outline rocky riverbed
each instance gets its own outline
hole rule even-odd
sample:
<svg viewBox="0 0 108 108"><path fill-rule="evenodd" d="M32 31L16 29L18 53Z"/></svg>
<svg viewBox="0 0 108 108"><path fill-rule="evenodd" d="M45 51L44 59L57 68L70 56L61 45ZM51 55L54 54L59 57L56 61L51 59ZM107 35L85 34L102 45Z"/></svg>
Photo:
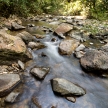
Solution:
<svg viewBox="0 0 108 108"><path fill-rule="evenodd" d="M103 22L91 19L86 19L80 16L59 16L44 15L38 16L27 18L28 19L20 18L20 19L16 17L7 19L1 18L0 19L2 22L0 26L0 86L0 108L74 108L108 108L108 102L107 104L108 96L108 60L107 62L108 56L108 46L107 42L108 38L108 22L106 21Z"/></svg>

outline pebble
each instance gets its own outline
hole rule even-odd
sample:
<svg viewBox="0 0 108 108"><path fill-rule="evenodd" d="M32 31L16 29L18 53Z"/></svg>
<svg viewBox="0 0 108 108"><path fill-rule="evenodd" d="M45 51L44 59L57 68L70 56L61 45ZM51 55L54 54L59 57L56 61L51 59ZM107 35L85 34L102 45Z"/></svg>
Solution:
<svg viewBox="0 0 108 108"><path fill-rule="evenodd" d="M93 43L91 42L88 44L93 45Z"/></svg>

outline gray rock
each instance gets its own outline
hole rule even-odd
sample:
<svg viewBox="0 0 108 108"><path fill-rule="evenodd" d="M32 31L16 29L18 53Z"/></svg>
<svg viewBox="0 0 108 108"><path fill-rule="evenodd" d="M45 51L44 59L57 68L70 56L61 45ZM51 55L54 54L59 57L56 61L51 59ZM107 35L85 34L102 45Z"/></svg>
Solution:
<svg viewBox="0 0 108 108"><path fill-rule="evenodd" d="M33 24L27 24L28 27L35 27L35 25Z"/></svg>
<svg viewBox="0 0 108 108"><path fill-rule="evenodd" d="M27 45L30 41L34 41L34 37L29 33L25 31L24 31L20 33L15 36L20 37Z"/></svg>
<svg viewBox="0 0 108 108"><path fill-rule="evenodd" d="M100 48L102 50L106 52L108 52L108 43L106 44Z"/></svg>
<svg viewBox="0 0 108 108"><path fill-rule="evenodd" d="M31 73L40 79L44 79L44 78L48 73L50 69L51 68L47 68L43 67L45 68L33 68L31 71Z"/></svg>
<svg viewBox="0 0 108 108"><path fill-rule="evenodd" d="M84 56L85 54L85 52L81 51L76 51L75 54L77 58L80 58Z"/></svg>
<svg viewBox="0 0 108 108"><path fill-rule="evenodd" d="M80 87L65 79L61 78L54 78L52 81L53 92L54 91L60 93L62 95L74 95L78 96L86 94L85 90L84 89Z"/></svg>
<svg viewBox="0 0 108 108"><path fill-rule="evenodd" d="M76 102L76 98L74 97L66 97L67 100L72 102L75 103Z"/></svg>
<svg viewBox="0 0 108 108"><path fill-rule="evenodd" d="M15 102L16 99L19 94L20 93L17 93L13 92L9 94L5 99L6 102L10 102L11 103Z"/></svg>
<svg viewBox="0 0 108 108"><path fill-rule="evenodd" d="M17 74L3 74L5 75L0 75L0 97L7 95L13 88L14 90L14 88L20 81L20 76Z"/></svg>
<svg viewBox="0 0 108 108"><path fill-rule="evenodd" d="M82 44L81 44L74 50L76 51L80 51L85 49L85 46Z"/></svg>
<svg viewBox="0 0 108 108"><path fill-rule="evenodd" d="M75 30L76 31L70 31L68 34L69 36L80 41L83 39L83 33Z"/></svg>
<svg viewBox="0 0 108 108"><path fill-rule="evenodd" d="M108 69L108 52L107 52L100 50L92 49L88 49L87 51L86 49L86 53L80 60L81 66L87 70L88 71L90 71L96 73L101 73L99 72L104 73L104 72L107 73Z"/></svg>
<svg viewBox="0 0 108 108"><path fill-rule="evenodd" d="M18 64L20 67L20 68L24 70L25 68L24 63L22 61L18 60Z"/></svg>
<svg viewBox="0 0 108 108"><path fill-rule="evenodd" d="M14 30L18 30L25 29L25 27L16 23L17 22L12 22L11 27L12 25L11 29Z"/></svg>
<svg viewBox="0 0 108 108"><path fill-rule="evenodd" d="M29 42L28 45L29 48L34 49L34 48L37 49L41 49L47 47L45 45L40 42Z"/></svg>
<svg viewBox="0 0 108 108"><path fill-rule="evenodd" d="M71 52L75 52L74 51L79 44L79 41L75 39L68 39L61 41L61 42L59 46L59 50L60 54L65 55L69 55L73 53Z"/></svg>
<svg viewBox="0 0 108 108"><path fill-rule="evenodd" d="M64 34L63 35L73 29L73 26L69 24L65 23L60 24L57 28L56 28L54 32L58 35L60 36L60 34Z"/></svg>

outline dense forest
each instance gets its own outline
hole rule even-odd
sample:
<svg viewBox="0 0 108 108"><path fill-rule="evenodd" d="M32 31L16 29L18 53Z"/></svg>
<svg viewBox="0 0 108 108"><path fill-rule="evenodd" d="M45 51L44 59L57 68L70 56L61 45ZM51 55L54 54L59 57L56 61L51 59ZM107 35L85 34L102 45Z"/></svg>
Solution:
<svg viewBox="0 0 108 108"><path fill-rule="evenodd" d="M108 0L0 0L0 10L1 16L9 17L10 14L16 14L20 16L27 16L45 13L49 14L60 15L85 15L89 17L91 17L91 16L96 18L100 18L100 19L104 17L105 18L107 18L108 16Z"/></svg>

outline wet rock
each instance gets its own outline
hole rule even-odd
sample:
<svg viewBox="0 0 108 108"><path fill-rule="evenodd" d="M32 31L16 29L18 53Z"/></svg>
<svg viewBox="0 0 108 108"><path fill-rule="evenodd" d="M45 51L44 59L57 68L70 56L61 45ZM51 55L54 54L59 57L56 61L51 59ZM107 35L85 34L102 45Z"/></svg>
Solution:
<svg viewBox="0 0 108 108"><path fill-rule="evenodd" d="M85 49L85 46L82 44L81 44L74 50L76 51L80 51Z"/></svg>
<svg viewBox="0 0 108 108"><path fill-rule="evenodd" d="M68 39L64 40L60 43L59 48L59 50L60 54L64 55L68 55L72 54L72 53L76 48L79 44L79 41L74 39Z"/></svg>
<svg viewBox="0 0 108 108"><path fill-rule="evenodd" d="M33 24L27 24L28 27L35 27L35 25Z"/></svg>
<svg viewBox="0 0 108 108"><path fill-rule="evenodd" d="M29 48L34 49L34 48L37 49L41 49L47 47L45 45L40 42L29 42L28 45Z"/></svg>
<svg viewBox="0 0 108 108"><path fill-rule="evenodd" d="M76 98L74 97L66 97L67 100L72 102L75 103L76 102Z"/></svg>
<svg viewBox="0 0 108 108"><path fill-rule="evenodd" d="M47 56L43 51L41 54L42 57L47 57Z"/></svg>
<svg viewBox="0 0 108 108"><path fill-rule="evenodd" d="M39 108L42 108L37 99L35 98L37 97L32 97L32 100L35 105Z"/></svg>
<svg viewBox="0 0 108 108"><path fill-rule="evenodd" d="M65 79L61 78L54 78L52 81L52 85L53 91L60 93L62 95L74 95L78 96L86 94L85 90L84 89L80 87Z"/></svg>
<svg viewBox="0 0 108 108"><path fill-rule="evenodd" d="M32 74L40 79L44 79L44 78L48 73L50 69L51 68L44 68L46 67L42 68L36 68L36 67L32 69L31 72Z"/></svg>
<svg viewBox="0 0 108 108"><path fill-rule="evenodd" d="M75 50L75 56L78 58L80 58L84 56L85 54L85 52L83 51L85 48L86 47L82 44L80 44Z"/></svg>
<svg viewBox="0 0 108 108"><path fill-rule="evenodd" d="M58 40L56 38L52 38L51 41L54 42Z"/></svg>
<svg viewBox="0 0 108 108"><path fill-rule="evenodd" d="M24 63L22 61L18 60L18 64L20 67L20 68L24 70L25 68Z"/></svg>
<svg viewBox="0 0 108 108"><path fill-rule="evenodd" d="M17 93L13 92L11 93L5 98L5 102L7 102L11 103L15 102L16 98L18 97L19 93L15 92Z"/></svg>
<svg viewBox="0 0 108 108"><path fill-rule="evenodd" d="M63 34L64 35L68 32L73 29L73 26L69 24L65 23L60 24L55 30L54 33L55 33L60 36L60 34Z"/></svg>
<svg viewBox="0 0 108 108"><path fill-rule="evenodd" d="M25 69L30 66L33 65L34 61L32 60L30 60L26 62L25 65Z"/></svg>
<svg viewBox="0 0 108 108"><path fill-rule="evenodd" d="M27 45L29 42L34 40L34 37L29 33L25 31L24 31L20 33L16 35L16 36L21 38Z"/></svg>
<svg viewBox="0 0 108 108"><path fill-rule="evenodd" d="M85 54L85 52L83 51L76 51L75 54L76 57L79 58L83 57Z"/></svg>
<svg viewBox="0 0 108 108"><path fill-rule="evenodd" d="M68 33L68 37L69 36L80 41L84 40L83 37L83 33L78 31L71 31Z"/></svg>
<svg viewBox="0 0 108 108"><path fill-rule="evenodd" d="M14 60L17 60L18 58L24 60L25 58L29 58L27 54L26 55L27 49L25 43L23 42L21 38L14 36L8 34L4 32L0 32L0 59L1 63L4 63L9 61L10 59L10 62Z"/></svg>
<svg viewBox="0 0 108 108"><path fill-rule="evenodd" d="M100 48L102 50L106 52L108 52L108 43L106 44Z"/></svg>
<svg viewBox="0 0 108 108"><path fill-rule="evenodd" d="M16 23L17 22L12 22L11 25L11 29L14 30L20 30L25 29L25 27Z"/></svg>
<svg viewBox="0 0 108 108"><path fill-rule="evenodd" d="M45 38L45 35L36 34L32 35L34 36L38 39L42 39Z"/></svg>
<svg viewBox="0 0 108 108"><path fill-rule="evenodd" d="M14 88L20 81L20 76L17 74L3 74L5 75L0 75L0 97L7 95L13 88L14 90Z"/></svg>
<svg viewBox="0 0 108 108"><path fill-rule="evenodd" d="M100 50L92 49L88 49L87 51L86 49L86 53L80 60L81 66L88 71L99 74L99 73L103 73L108 71L108 52L107 52Z"/></svg>

